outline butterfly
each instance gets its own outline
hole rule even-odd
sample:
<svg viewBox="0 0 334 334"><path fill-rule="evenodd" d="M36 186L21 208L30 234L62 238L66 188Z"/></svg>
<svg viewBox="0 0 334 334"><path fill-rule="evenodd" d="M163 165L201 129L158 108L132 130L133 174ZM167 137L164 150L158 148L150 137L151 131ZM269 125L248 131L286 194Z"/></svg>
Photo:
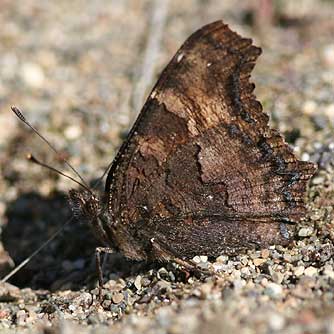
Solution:
<svg viewBox="0 0 334 334"><path fill-rule="evenodd" d="M294 227L306 213L304 198L307 183L317 169L313 163L298 160L279 132L269 127L268 118L253 93L255 85L250 81L250 74L262 50L252 44L252 40L241 37L222 22L218 21L205 26L190 36L180 48L162 73L110 168L105 185L105 192L101 195L85 190L70 190L69 196L72 209L77 219L88 222L106 250L120 252L129 259L152 261L171 261L192 267L191 258L196 255L217 256L221 254L234 254L249 248L262 248L273 244L288 245L293 238Z"/></svg>

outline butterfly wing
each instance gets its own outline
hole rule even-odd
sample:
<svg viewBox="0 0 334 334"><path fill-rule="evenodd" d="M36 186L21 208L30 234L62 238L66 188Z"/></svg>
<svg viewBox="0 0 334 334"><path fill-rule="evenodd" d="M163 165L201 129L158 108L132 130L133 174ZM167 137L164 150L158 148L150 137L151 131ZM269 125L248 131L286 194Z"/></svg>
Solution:
<svg viewBox="0 0 334 334"><path fill-rule="evenodd" d="M150 248L149 241L152 237L177 257L191 256L197 253L212 255L254 245L264 246L271 243L287 243L290 238L287 227L290 223L299 221L305 212L304 195L308 179L313 175L315 168L311 163L299 161L277 131L269 128L267 115L262 112L262 107L253 94L254 84L250 82L250 74L262 49L252 46L252 41L241 37L220 21L208 25L196 32L184 43L163 72L143 108L127 140L121 148L108 175L106 186L109 213L112 217L114 227L113 238L120 249L128 256L134 258L146 258ZM132 247L141 239L144 246L138 246L134 251ZM161 252L156 252L155 257L162 258Z"/></svg>

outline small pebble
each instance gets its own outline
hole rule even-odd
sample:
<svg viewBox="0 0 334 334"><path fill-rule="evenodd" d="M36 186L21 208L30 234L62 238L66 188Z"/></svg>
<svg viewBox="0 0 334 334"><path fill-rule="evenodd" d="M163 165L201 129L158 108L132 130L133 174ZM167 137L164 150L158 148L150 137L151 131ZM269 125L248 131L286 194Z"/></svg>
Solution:
<svg viewBox="0 0 334 334"><path fill-rule="evenodd" d="M102 304L102 306L104 309L108 309L109 308L111 304L111 300L104 300Z"/></svg>
<svg viewBox="0 0 334 334"><path fill-rule="evenodd" d="M208 260L208 256L200 256L201 263L202 262L207 262Z"/></svg>
<svg viewBox="0 0 334 334"><path fill-rule="evenodd" d="M225 255L222 255L216 258L216 262L222 263L226 263L229 259L229 256Z"/></svg>
<svg viewBox="0 0 334 334"><path fill-rule="evenodd" d="M307 268L306 268L304 272L306 276L310 276L311 277L317 274L318 271L317 268L311 266Z"/></svg>
<svg viewBox="0 0 334 334"><path fill-rule="evenodd" d="M112 299L113 303L118 304L123 301L124 297L125 296L121 293L114 293L112 297Z"/></svg>
<svg viewBox="0 0 334 334"><path fill-rule="evenodd" d="M294 271L294 275L298 277L304 274L305 268L304 266L297 266L296 268L295 266L293 273Z"/></svg>
<svg viewBox="0 0 334 334"><path fill-rule="evenodd" d="M332 67L334 68L334 44L328 44L323 48L322 55L324 61L327 66Z"/></svg>
<svg viewBox="0 0 334 334"><path fill-rule="evenodd" d="M275 313L274 313L270 315L268 319L268 323L271 330L276 331L280 331L284 328L285 324L285 320L284 317L279 314Z"/></svg>
<svg viewBox="0 0 334 334"><path fill-rule="evenodd" d="M269 296L275 298L281 296L281 295L283 291L282 286L278 284L270 282L267 286L266 290L265 288L265 293Z"/></svg>
<svg viewBox="0 0 334 334"><path fill-rule="evenodd" d="M16 323L18 326L22 326L25 325L26 321L27 315L25 310L19 310L16 314Z"/></svg>
<svg viewBox="0 0 334 334"><path fill-rule="evenodd" d="M209 296L212 289L212 284L208 283L204 284L203 284L200 289L201 291L201 297L202 299L206 299Z"/></svg>
<svg viewBox="0 0 334 334"><path fill-rule="evenodd" d="M282 283L282 282L284 278L284 274L283 274L280 272L273 272L273 274L271 275L274 282L279 284Z"/></svg>
<svg viewBox="0 0 334 334"><path fill-rule="evenodd" d="M74 140L78 138L82 135L82 128L81 130L80 126L75 125L71 125L67 127L66 127L64 131L64 133L65 137L69 140Z"/></svg>
<svg viewBox="0 0 334 334"><path fill-rule="evenodd" d="M246 284L245 280L243 279L237 279L233 281L233 283L235 290L239 290L243 288Z"/></svg>
<svg viewBox="0 0 334 334"><path fill-rule="evenodd" d="M317 103L313 100L308 100L306 101L305 101L303 106L302 107L304 113L310 115L316 112L318 108L317 105Z"/></svg>
<svg viewBox="0 0 334 334"><path fill-rule="evenodd" d="M193 262L195 262L197 264L198 264L202 261L201 260L200 256L195 256L194 258L193 256L193 260L192 258Z"/></svg>
<svg viewBox="0 0 334 334"><path fill-rule="evenodd" d="M260 258L256 258L258 259L254 259L253 262L255 266L259 266L266 262L266 259Z"/></svg>
<svg viewBox="0 0 334 334"><path fill-rule="evenodd" d="M324 113L326 114L328 118L332 120L333 123L334 117L334 103L332 103L330 104L324 109Z"/></svg>
<svg viewBox="0 0 334 334"><path fill-rule="evenodd" d="M138 275L135 280L134 283L135 286L137 290L140 290L142 286L142 277L139 275Z"/></svg>
<svg viewBox="0 0 334 334"><path fill-rule="evenodd" d="M284 253L283 258L285 261L289 263L292 262L292 258L291 254L287 253Z"/></svg>
<svg viewBox="0 0 334 334"><path fill-rule="evenodd" d="M32 88L41 88L44 84L45 80L45 76L43 71L41 67L37 64L31 63L26 63L22 65L21 72L21 76L26 85L31 87Z"/></svg>
<svg viewBox="0 0 334 334"><path fill-rule="evenodd" d="M262 258L267 259L268 258L270 254L270 250L268 249L263 249L261 252L261 254Z"/></svg>
<svg viewBox="0 0 334 334"><path fill-rule="evenodd" d="M330 265L326 265L323 272L324 275L334 280L334 274L333 267Z"/></svg>
<svg viewBox="0 0 334 334"><path fill-rule="evenodd" d="M298 232L298 236L305 237L312 235L313 231L313 228L311 227L305 227L301 228Z"/></svg>
<svg viewBox="0 0 334 334"><path fill-rule="evenodd" d="M76 310L76 306L72 304L71 303L68 307L71 312L74 312Z"/></svg>

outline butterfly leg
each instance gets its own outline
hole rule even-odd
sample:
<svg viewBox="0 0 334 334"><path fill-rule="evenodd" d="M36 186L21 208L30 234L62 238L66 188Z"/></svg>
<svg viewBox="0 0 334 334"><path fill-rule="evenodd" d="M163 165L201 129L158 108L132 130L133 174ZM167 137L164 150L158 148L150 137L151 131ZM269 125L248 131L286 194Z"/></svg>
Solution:
<svg viewBox="0 0 334 334"><path fill-rule="evenodd" d="M164 261L172 261L178 264L187 270L194 272L205 273L209 273L211 272L207 269L202 268L198 268L195 263L194 263L190 260L180 258L175 255L172 250L168 249L161 243L155 238L150 239L154 254L156 259Z"/></svg>
<svg viewBox="0 0 334 334"><path fill-rule="evenodd" d="M99 285L99 298L100 302L102 301L102 297L103 279L103 274L101 262L101 255L102 251L104 253L110 254L114 253L114 250L112 248L104 247L98 247L95 249L96 267L98 275Z"/></svg>

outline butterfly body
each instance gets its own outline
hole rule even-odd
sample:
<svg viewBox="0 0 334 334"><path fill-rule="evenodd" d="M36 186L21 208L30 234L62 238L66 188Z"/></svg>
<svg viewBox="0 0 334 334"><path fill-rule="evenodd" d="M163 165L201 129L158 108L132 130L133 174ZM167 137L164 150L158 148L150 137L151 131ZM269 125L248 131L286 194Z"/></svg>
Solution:
<svg viewBox="0 0 334 334"><path fill-rule="evenodd" d="M268 126L268 116L262 112L262 107L253 94L254 84L249 81L251 72L262 49L253 46L250 39L241 38L220 21L208 25L193 34L178 51L160 77L114 161L108 175L103 198L97 206L89 206L90 198L74 191L69 195L73 206L82 212L85 206L92 207L84 215L90 222L103 244L123 253L126 257L137 260L162 260L189 259L196 255L216 256L223 253L232 254L247 248L266 247L272 244L288 244L292 239L294 226L305 214L304 196L307 182L316 170L312 163L299 161L279 133Z"/></svg>

